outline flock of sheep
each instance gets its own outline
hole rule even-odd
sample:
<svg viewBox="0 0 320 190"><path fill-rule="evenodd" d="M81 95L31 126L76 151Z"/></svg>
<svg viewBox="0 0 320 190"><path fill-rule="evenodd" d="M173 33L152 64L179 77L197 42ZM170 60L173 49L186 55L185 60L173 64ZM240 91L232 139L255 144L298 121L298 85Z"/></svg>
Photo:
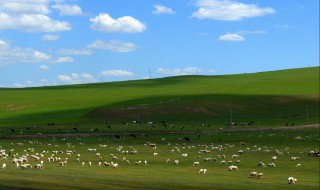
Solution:
<svg viewBox="0 0 320 190"><path fill-rule="evenodd" d="M94 164L99 167L110 167L115 169L122 165L131 165L131 161L127 158L130 157L133 161L134 165L148 165L147 159L140 160L135 158L139 151L135 147L131 146L124 147L120 145L117 147L110 147L106 144L101 144L97 147L89 148L85 149L86 153L92 158L89 162L87 158L82 160L82 156L78 152L83 151L84 143L82 143L80 138L77 138L77 144L70 143L65 137L62 144L58 145L53 142L46 145L52 151L46 150L41 150L33 148L43 144L36 140L22 143L12 143L9 152L0 145L0 158L2 162L2 169L6 169L9 163L20 169L25 170L30 168L43 169L46 164L55 164L60 167L68 167L69 162L77 163L83 167L93 167ZM202 165L211 166L203 163L214 163L222 165L226 165L226 170L232 172L236 172L241 169L241 159L246 157L246 152L263 152L274 153L267 164L261 161L257 164L253 163L253 167L260 168L264 168L268 167L272 168L276 167L275 163L279 157L283 157L283 155L290 155L289 151L290 147L284 147L283 152L278 150L273 150L273 147L260 147L255 145L251 147L247 146L245 142L240 142L240 145L228 144L213 145L213 143L206 145L188 145L181 140L181 143L172 144L162 137L160 146L170 147L167 151L171 157L162 158L164 165L172 164L178 165L187 160L185 159L191 155L192 159L196 153L198 159L193 162L192 166L195 167ZM162 155L163 147L159 153L156 143L147 142L143 145L150 151L150 156L155 159ZM260 179L264 177L264 173L253 171L248 174L247 178L253 178ZM230 149L235 150L238 145L239 149L230 156L224 155L224 150ZM293 177L288 177L288 184L296 184L298 179ZM207 174L209 170L206 168L200 168L197 172L202 175ZM299 162L300 156L291 156L290 162ZM14 147L18 147L24 150L21 152L16 152ZM296 163L296 168L300 168L302 164ZM59 147L66 146L67 150ZM114 151L113 153L108 152L108 149ZM316 152L310 150L310 154ZM173 163L171 161L172 157L174 157ZM80 146L80 150L76 150Z"/></svg>

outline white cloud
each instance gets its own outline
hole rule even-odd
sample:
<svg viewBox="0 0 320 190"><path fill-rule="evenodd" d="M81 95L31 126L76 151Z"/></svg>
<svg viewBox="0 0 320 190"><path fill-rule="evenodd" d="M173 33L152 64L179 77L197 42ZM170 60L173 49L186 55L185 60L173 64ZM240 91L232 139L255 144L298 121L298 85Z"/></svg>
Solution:
<svg viewBox="0 0 320 190"><path fill-rule="evenodd" d="M14 63L33 63L46 61L50 61L51 59L51 55L49 55L43 52L30 48L12 47L10 43L6 41L0 39L0 65Z"/></svg>
<svg viewBox="0 0 320 190"><path fill-rule="evenodd" d="M71 27L69 23L64 21L55 20L49 17L49 15L51 12L49 5L52 0L0 0L0 30L19 30L29 32L53 32L60 31L71 30Z"/></svg>
<svg viewBox="0 0 320 190"><path fill-rule="evenodd" d="M94 52L92 50L86 49L62 49L58 51L59 54L72 55L92 55Z"/></svg>
<svg viewBox="0 0 320 190"><path fill-rule="evenodd" d="M9 15L5 13L1 12L3 13L0 13L0 30L9 30L7 29L19 30L29 32L55 32L60 31L71 30L70 24L68 22L53 20L47 16L46 15L38 14L29 14L13 15Z"/></svg>
<svg viewBox="0 0 320 190"><path fill-rule="evenodd" d="M81 73L80 77L81 75L81 78L86 79L94 79L94 78L91 74L85 73Z"/></svg>
<svg viewBox="0 0 320 190"><path fill-rule="evenodd" d="M160 5L156 5L154 6L155 10L151 13L156 14L175 14L175 13L171 8Z"/></svg>
<svg viewBox="0 0 320 190"><path fill-rule="evenodd" d="M138 46L133 43L129 42L125 42L116 40L111 40L106 42L101 40L96 40L92 43L87 45L86 47L92 49L97 49L106 50L114 52L129 52L136 51L138 48Z"/></svg>
<svg viewBox="0 0 320 190"><path fill-rule="evenodd" d="M43 70L49 70L49 66L45 65L40 65L40 67L39 68Z"/></svg>
<svg viewBox="0 0 320 190"><path fill-rule="evenodd" d="M197 74L202 71L202 70L196 67L188 67L184 68L168 69L163 68L159 68L158 67L157 72L163 74L176 76L177 75L188 75Z"/></svg>
<svg viewBox="0 0 320 190"><path fill-rule="evenodd" d="M59 57L56 62L61 63L67 63L74 62L74 59L71 57Z"/></svg>
<svg viewBox="0 0 320 190"><path fill-rule="evenodd" d="M4 12L7 12L17 14L25 13L40 14L48 14L50 11L48 6L49 0L5 0L1 0L0 5L0 10Z"/></svg>
<svg viewBox="0 0 320 190"><path fill-rule="evenodd" d="M96 80L91 74L85 73L77 74L79 73L73 73L69 76L70 75L59 75L57 78L57 79L60 83L67 84L76 84L87 83L96 82Z"/></svg>
<svg viewBox="0 0 320 190"><path fill-rule="evenodd" d="M261 8L254 4L248 4L240 3L236 1L226 0L196 0L195 5L196 6L200 8L197 11L192 14L192 18L193 17L200 19L206 19L223 20L234 21L241 20L244 18L249 18L271 14L275 12L275 11L272 7Z"/></svg>
<svg viewBox="0 0 320 190"><path fill-rule="evenodd" d="M42 38L43 41L55 41L59 39L60 38L59 35L45 34L47 35L43 35Z"/></svg>
<svg viewBox="0 0 320 190"><path fill-rule="evenodd" d="M245 41L245 38L242 36L238 34L233 33L229 33L224 35L219 36L219 40L224 41Z"/></svg>
<svg viewBox="0 0 320 190"><path fill-rule="evenodd" d="M104 70L103 72L102 70L100 74L104 76L108 76L123 77L130 77L134 76L134 73L130 72L131 71L121 70Z"/></svg>
<svg viewBox="0 0 320 190"><path fill-rule="evenodd" d="M45 53L38 51L34 51L33 53L35 58L39 59L43 59L47 60L51 58L51 56Z"/></svg>
<svg viewBox="0 0 320 190"><path fill-rule="evenodd" d="M92 29L104 32L108 32L127 33L133 33L142 32L146 30L146 25L138 20L130 16L126 16L116 19L114 19L106 13L100 13L99 15L93 18L90 18L90 22L92 22L91 27Z"/></svg>
<svg viewBox="0 0 320 190"><path fill-rule="evenodd" d="M75 16L82 15L82 11L81 7L80 7L77 5L58 4L52 6L53 9L58 9L60 11L59 15L62 16Z"/></svg>
<svg viewBox="0 0 320 190"><path fill-rule="evenodd" d="M73 81L72 77L71 77L67 75L60 75L57 77L59 81L68 82L72 82Z"/></svg>

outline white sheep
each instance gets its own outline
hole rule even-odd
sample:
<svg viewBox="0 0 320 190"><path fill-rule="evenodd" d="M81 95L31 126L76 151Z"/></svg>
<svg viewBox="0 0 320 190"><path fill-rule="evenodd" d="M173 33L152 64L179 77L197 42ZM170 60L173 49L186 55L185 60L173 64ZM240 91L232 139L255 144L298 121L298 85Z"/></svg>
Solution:
<svg viewBox="0 0 320 190"><path fill-rule="evenodd" d="M232 155L232 158L239 158L239 155Z"/></svg>
<svg viewBox="0 0 320 190"><path fill-rule="evenodd" d="M237 171L239 169L237 168L239 167L232 165L228 167L228 171Z"/></svg>
<svg viewBox="0 0 320 190"><path fill-rule="evenodd" d="M159 154L155 152L154 154L153 152L153 156L157 156Z"/></svg>
<svg viewBox="0 0 320 190"><path fill-rule="evenodd" d="M85 163L86 162L82 162L82 167L84 167Z"/></svg>
<svg viewBox="0 0 320 190"><path fill-rule="evenodd" d="M297 182L297 178L291 177L289 177L288 180L288 184L295 184Z"/></svg>
<svg viewBox="0 0 320 190"><path fill-rule="evenodd" d="M194 162L193 165L194 167L199 165L201 163L199 162Z"/></svg>
<svg viewBox="0 0 320 190"><path fill-rule="evenodd" d="M92 164L90 160L88 163L88 164L90 168Z"/></svg>
<svg viewBox="0 0 320 190"><path fill-rule="evenodd" d="M275 167L275 163L269 163L268 166L271 167Z"/></svg>
<svg viewBox="0 0 320 190"><path fill-rule="evenodd" d="M301 158L299 157L291 157L291 161L295 161Z"/></svg>
<svg viewBox="0 0 320 190"><path fill-rule="evenodd" d="M186 152L185 154L182 154L182 157L187 157L188 156Z"/></svg>
<svg viewBox="0 0 320 190"><path fill-rule="evenodd" d="M301 167L301 164L297 164L296 167L299 168Z"/></svg>
<svg viewBox="0 0 320 190"><path fill-rule="evenodd" d="M263 162L259 162L258 165L258 167L266 168L266 166Z"/></svg>
<svg viewBox="0 0 320 190"><path fill-rule="evenodd" d="M249 173L248 178L254 178L252 177L256 178L258 174L257 172L250 172L250 175Z"/></svg>
<svg viewBox="0 0 320 190"><path fill-rule="evenodd" d="M98 165L100 168L102 163L100 162L99 162Z"/></svg>
<svg viewBox="0 0 320 190"><path fill-rule="evenodd" d="M277 158L277 156L273 156L272 155L271 160L275 161Z"/></svg>
<svg viewBox="0 0 320 190"><path fill-rule="evenodd" d="M179 164L179 160L175 160L174 162L176 166L177 165Z"/></svg>
<svg viewBox="0 0 320 190"><path fill-rule="evenodd" d="M3 169L7 168L6 167L6 163L3 163L2 168Z"/></svg>
<svg viewBox="0 0 320 190"><path fill-rule="evenodd" d="M207 173L207 169L200 169L199 172L199 174L206 174Z"/></svg>
<svg viewBox="0 0 320 190"><path fill-rule="evenodd" d="M262 178L263 177L263 173L258 173L257 176L257 178Z"/></svg>

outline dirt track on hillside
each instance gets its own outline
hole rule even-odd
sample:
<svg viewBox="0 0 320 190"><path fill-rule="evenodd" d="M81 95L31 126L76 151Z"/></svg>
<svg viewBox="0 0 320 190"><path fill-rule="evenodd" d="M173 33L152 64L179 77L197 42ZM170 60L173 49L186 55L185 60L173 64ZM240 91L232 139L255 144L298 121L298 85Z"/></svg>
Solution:
<svg viewBox="0 0 320 190"><path fill-rule="evenodd" d="M186 135L195 134L195 131L184 131L174 132L156 131L152 132L148 131L150 132L122 132L100 133L75 133L63 134L59 133L55 134L45 134L23 135L16 135L0 136L0 139L5 139L26 138L43 138L62 137L94 137L105 136L126 135L140 135L145 134L143 135L160 134L182 135ZM320 129L320 124L313 124L315 125L311 125L297 126L291 127L261 128L239 128L241 129L232 128L219 130L205 131L201 131L201 134L213 134L217 133L234 132L244 132L249 131L247 132L254 131L252 132L261 131L270 131L291 130L295 130L311 128L316 128Z"/></svg>

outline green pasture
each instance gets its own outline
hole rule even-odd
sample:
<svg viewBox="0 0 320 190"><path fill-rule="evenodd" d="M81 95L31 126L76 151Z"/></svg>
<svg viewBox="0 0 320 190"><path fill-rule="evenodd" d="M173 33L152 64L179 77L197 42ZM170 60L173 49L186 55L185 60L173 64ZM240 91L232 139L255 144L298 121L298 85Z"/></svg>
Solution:
<svg viewBox="0 0 320 190"><path fill-rule="evenodd" d="M100 132L147 131L177 131L181 130L192 131L199 129L202 123L211 124L209 130L225 127L227 123L233 122L238 124L253 121L255 127L273 127L289 125L296 125L319 124L319 67L295 69L258 73L216 76L183 76L144 80L89 84L16 89L0 89L0 134L5 135L12 133L8 129L15 129L16 134L21 131L25 134L34 133L57 133L59 129L61 133L76 132L71 129L76 126L79 133L87 133L92 128L98 128ZM167 125L176 124L177 128L162 129L160 121L166 120ZM147 127L147 121L155 121L156 125L155 129ZM26 126L38 126L37 130L25 130ZM112 129L106 129L104 125L105 121L111 124ZM133 125L132 120L141 120L141 125ZM48 127L47 123L54 123L55 127ZM121 121L131 125L121 125Z"/></svg>
<svg viewBox="0 0 320 190"><path fill-rule="evenodd" d="M319 157L308 157L308 152L315 149L319 150L319 128L311 129L274 130L254 132L219 132L211 134L203 134L199 137L195 135L139 135L135 138L125 135L120 139L113 139L109 136L78 138L72 137L66 138L62 137L31 139L26 138L0 139L1 149L5 149L8 154L10 149L14 149L9 158L0 160L0 165L6 163L8 168L0 169L0 189L119 189L268 189L272 190L285 188L315 190L319 188ZM23 170L11 163L13 154L23 155L40 153L44 151L50 152L44 154L44 169L29 169ZM69 157L67 166L61 167L58 162L48 162L47 159L53 150L64 151L56 155L63 160L67 157L65 154L66 150L75 150L76 153ZM94 156L98 152L102 155L102 161L112 162L110 154L117 155L119 167L115 169L108 167L98 167L99 158ZM260 162L267 164L271 162L270 157L277 155L276 150L283 152L275 162L276 168L260 168L256 166ZM235 172L227 171L228 164L224 165L219 164L223 160L232 162L240 168ZM253 179L246 177L253 171L264 173L263 179ZM231 158L233 154L238 154L238 150L245 150L244 154L240 155L240 164L235 164L235 159ZM297 178L298 182L294 185L289 185L286 180L290 176ZM139 152L135 155L125 154L121 151L131 150L129 145ZM216 162L205 163L203 158L217 158ZM198 173L200 168L205 168L209 171L204 176ZM144 144L148 142L156 144L156 151ZM85 163L84 168L76 160L76 154L80 154L80 161ZM210 149L220 145L224 147L221 151ZM128 165L122 161L124 156L132 163ZM290 161L291 156L301 157L296 161ZM201 165L194 167L192 166L194 161L199 161ZM87 148L96 148L97 152L88 152ZM40 163L29 158L29 164ZM29 148L34 148L34 152L23 151ZM205 149L211 150L211 153L201 153ZM173 163L175 159L179 160L179 166ZM139 160L143 161L141 165L134 165ZM92 161L92 167L88 167L88 161ZM182 157L182 153L188 153L187 157ZM104 148L99 146L99 144L108 145ZM298 163L302 164L300 168L295 167ZM158 152L158 156L153 156L154 152ZM149 165L143 164L146 159ZM225 159L217 157L225 155ZM191 139L186 142L185 137ZM167 158L171 161L166 164ZM123 147L119 152L118 147ZM244 141L245 145L239 143ZM23 143L22 147L17 145Z"/></svg>

